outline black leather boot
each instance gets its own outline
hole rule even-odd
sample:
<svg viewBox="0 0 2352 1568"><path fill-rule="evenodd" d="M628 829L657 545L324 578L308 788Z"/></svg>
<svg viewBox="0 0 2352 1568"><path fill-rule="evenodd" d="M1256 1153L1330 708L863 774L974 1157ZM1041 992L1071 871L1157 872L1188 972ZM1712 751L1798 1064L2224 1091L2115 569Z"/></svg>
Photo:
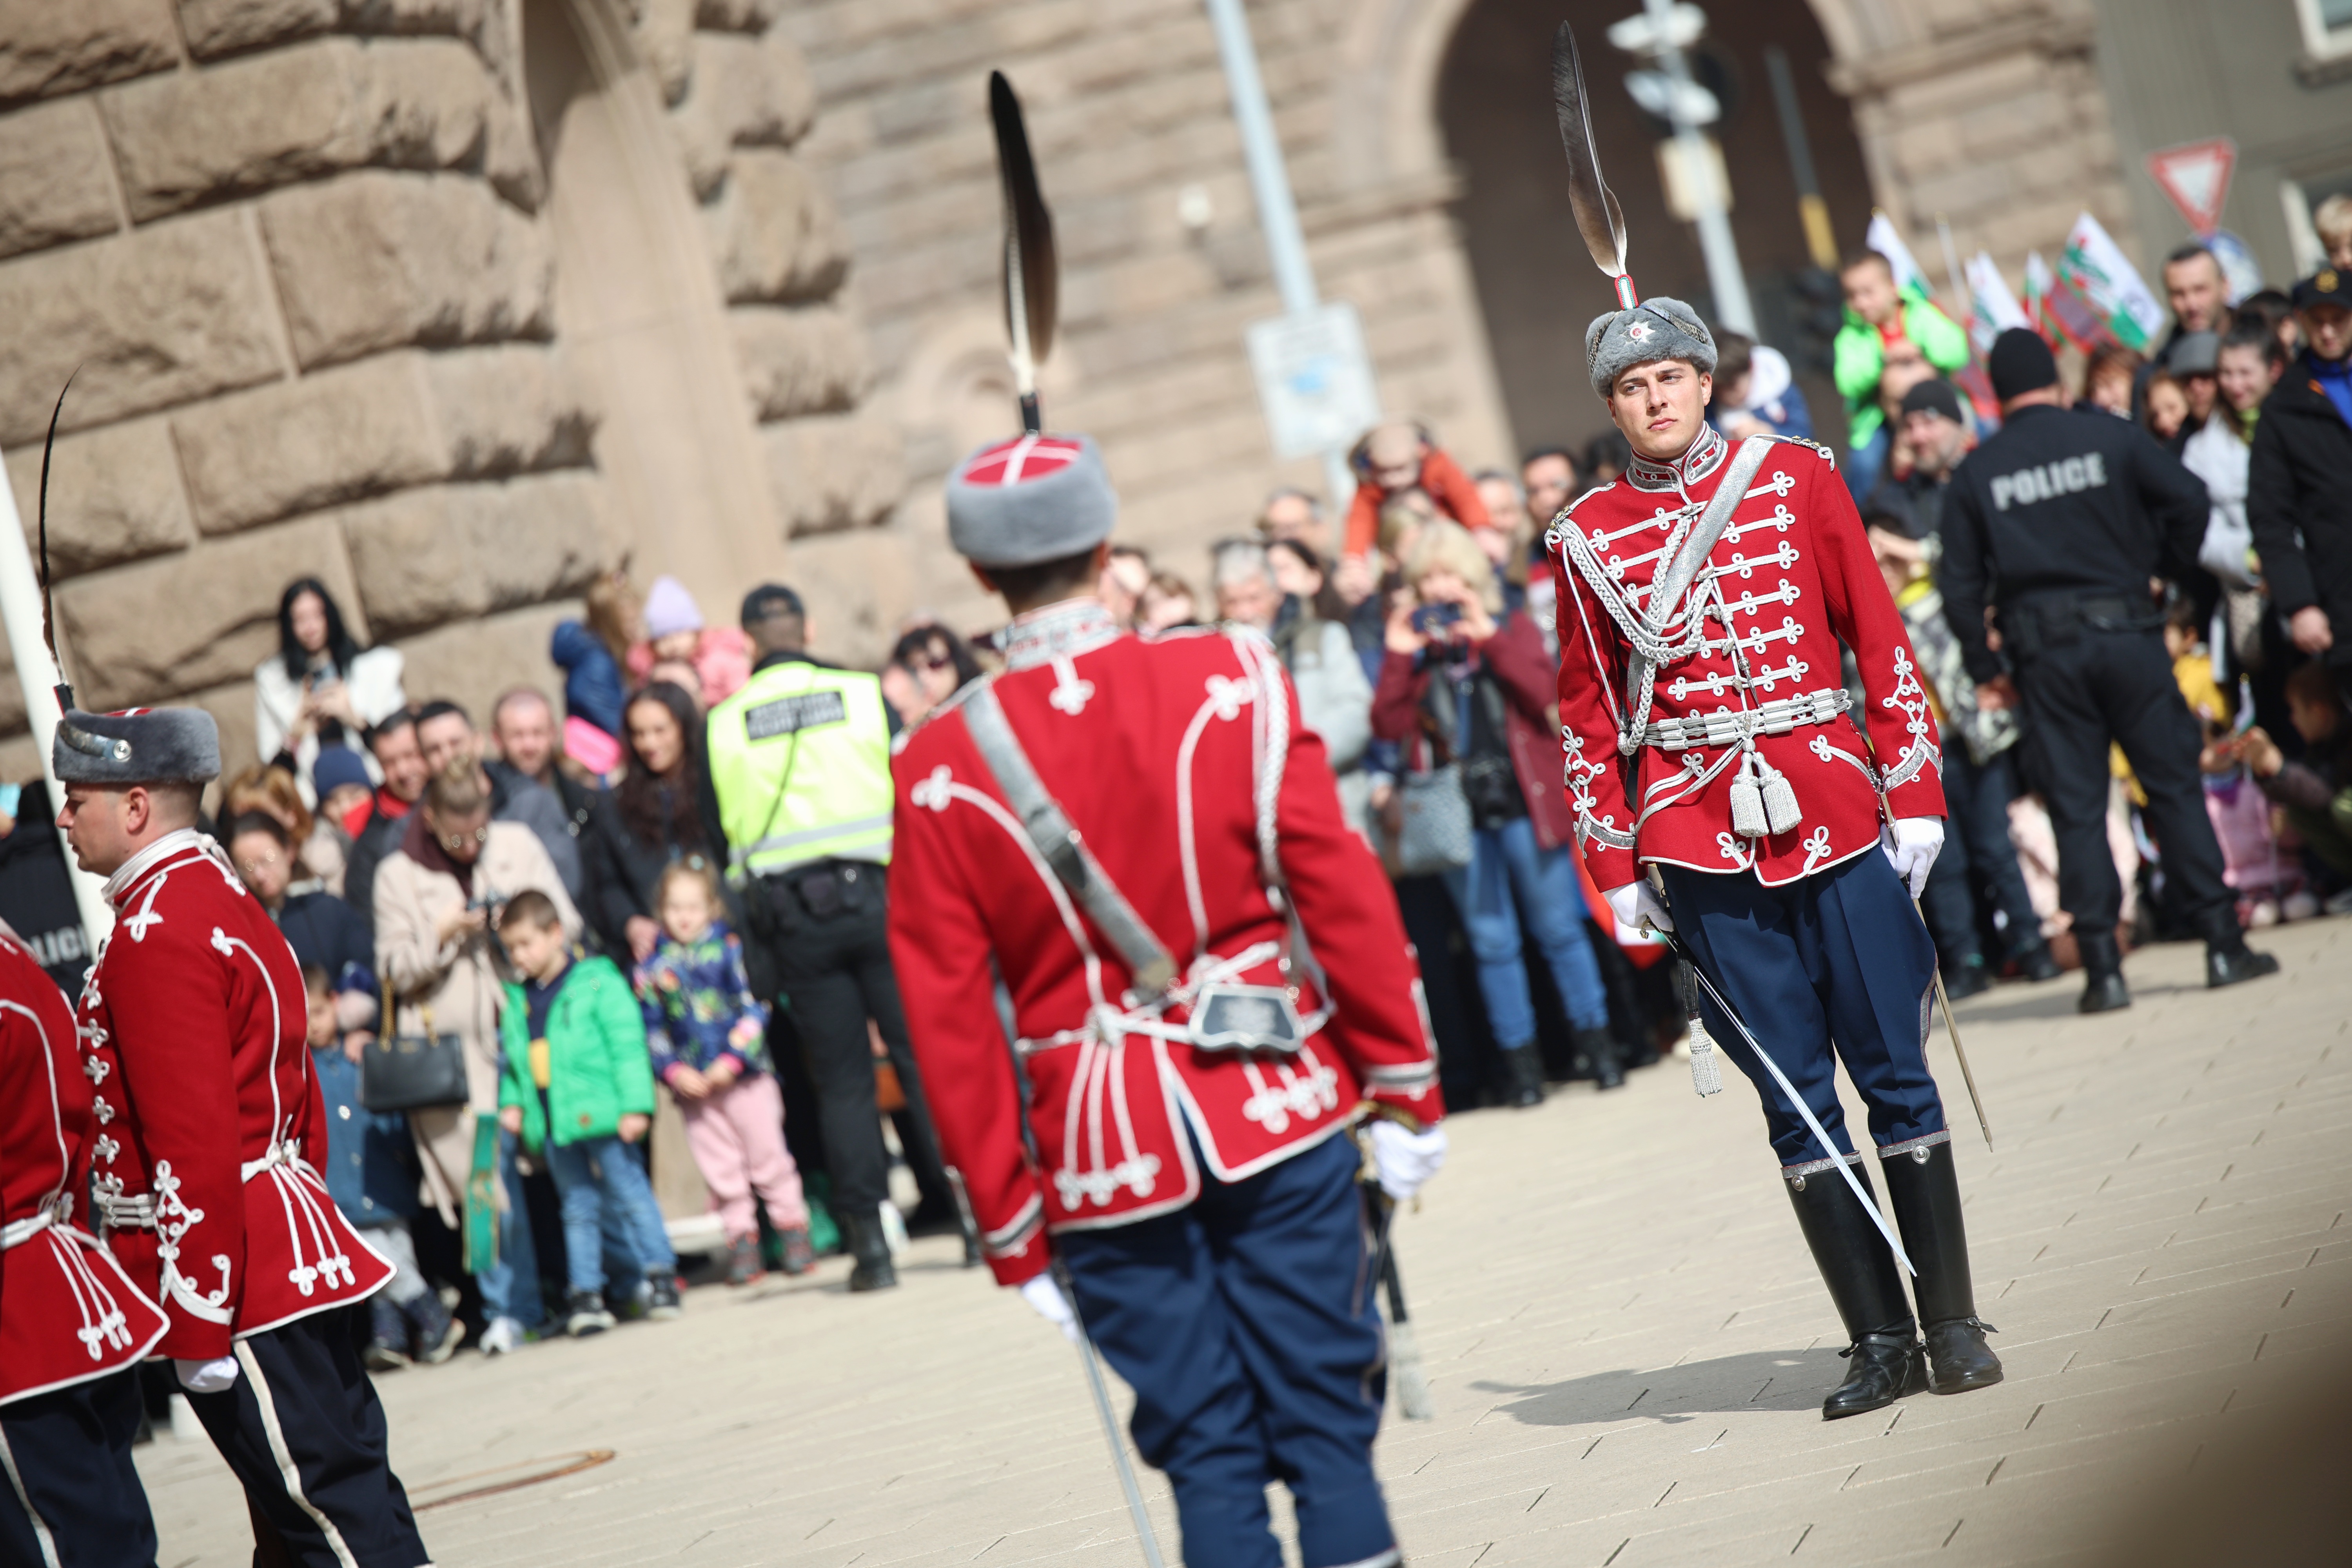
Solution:
<svg viewBox="0 0 2352 1568"><path fill-rule="evenodd" d="M1985 1343L1984 1335L1995 1330L1976 1317L1961 1203L1950 1142L1916 1147L1881 1161L1894 1217L1917 1275L1912 1288L1925 1337L1928 1385L1937 1394L1956 1394L1987 1386L2003 1380L2002 1363Z"/></svg>
<svg viewBox="0 0 2352 1568"><path fill-rule="evenodd" d="M2078 1003L2078 1013L2095 1014L2127 1008L2131 1004L2131 996L2121 973L2121 955L2116 936L2111 931L2094 933L2078 932L2076 938L2085 977L2085 987Z"/></svg>
<svg viewBox="0 0 2352 1568"><path fill-rule="evenodd" d="M1622 1087L1626 1080L1619 1046L1612 1033L1605 1026L1573 1029L1572 1036L1576 1054L1590 1058L1592 1063L1597 1089L1605 1090Z"/></svg>
<svg viewBox="0 0 2352 1568"><path fill-rule="evenodd" d="M2208 988L2219 988L2276 973L2281 965L2274 955L2248 949L2233 907L2226 904L2201 921L2207 943L2206 969Z"/></svg>
<svg viewBox="0 0 2352 1568"><path fill-rule="evenodd" d="M1542 1060L1539 1049L1532 1040L1518 1048L1501 1050L1505 1082L1503 1088L1506 1104L1513 1108L1530 1108L1541 1104L1545 1098Z"/></svg>
<svg viewBox="0 0 2352 1568"><path fill-rule="evenodd" d="M1834 1420L1879 1409L1927 1386L1915 1323L1893 1253L1852 1191L1833 1169L1786 1180L1800 1224L1851 1342L1843 1353L1850 1363L1844 1382L1822 1404L1824 1420ZM1867 1186L1866 1167L1856 1165L1853 1173Z"/></svg>
<svg viewBox="0 0 2352 1568"><path fill-rule="evenodd" d="M845 1214L838 1217L855 1262L847 1287L853 1293L895 1288L898 1282L879 1215L871 1213L862 1215Z"/></svg>
<svg viewBox="0 0 2352 1568"><path fill-rule="evenodd" d="M2014 956L2022 978L2030 982L2040 983L2058 978L2063 971L2046 942L2037 937L2030 945L2018 951Z"/></svg>

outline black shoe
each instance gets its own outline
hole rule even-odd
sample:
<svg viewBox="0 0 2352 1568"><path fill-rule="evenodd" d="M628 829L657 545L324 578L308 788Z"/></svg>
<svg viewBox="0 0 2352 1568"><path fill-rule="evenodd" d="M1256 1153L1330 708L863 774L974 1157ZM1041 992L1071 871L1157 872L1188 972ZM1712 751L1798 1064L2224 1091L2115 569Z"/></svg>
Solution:
<svg viewBox="0 0 2352 1568"><path fill-rule="evenodd" d="M451 1358L466 1336L466 1329L435 1291L428 1289L399 1310L409 1332L414 1360L422 1364L440 1364Z"/></svg>
<svg viewBox="0 0 2352 1568"><path fill-rule="evenodd" d="M606 1309L601 1292L593 1289L574 1289L567 1295L565 1330L572 1337L587 1337L614 1328L617 1320Z"/></svg>
<svg viewBox="0 0 2352 1568"><path fill-rule="evenodd" d="M1878 1410L1927 1388L1927 1377L1920 1352L1907 1323L1898 1334L1865 1334L1839 1354L1850 1360L1844 1382L1823 1401L1823 1419L1833 1420Z"/></svg>
<svg viewBox="0 0 2352 1568"><path fill-rule="evenodd" d="M683 1314L677 1271L674 1268L649 1271L646 1276L645 1292L647 1317L655 1321L671 1321Z"/></svg>
<svg viewBox="0 0 2352 1568"><path fill-rule="evenodd" d="M2124 1009L2131 1005L2131 996L2121 973L2121 955L2115 935L2109 931L2094 934L2079 934L2077 939L2084 963L2085 988L2077 1004L2079 1013L2089 1015Z"/></svg>
<svg viewBox="0 0 2352 1568"><path fill-rule="evenodd" d="M2206 961L2207 984L2209 988L2219 988L2278 973L2281 964L2275 955L2246 948L2242 940L2232 948L2209 946Z"/></svg>
<svg viewBox="0 0 2352 1568"><path fill-rule="evenodd" d="M937 1200L926 1196L905 1220L908 1237L923 1237L950 1234L961 1230L962 1223L961 1216L951 1198Z"/></svg>
<svg viewBox="0 0 2352 1568"><path fill-rule="evenodd" d="M1984 1334L1998 1331L1979 1320L1970 1318L1927 1324L1925 1332L1927 1384L1933 1393L1942 1395L1962 1393L2000 1383L2005 1375L2001 1363L1985 1342Z"/></svg>
<svg viewBox="0 0 2352 1568"><path fill-rule="evenodd" d="M1844 1382L1823 1402L1823 1419L1837 1419L1879 1408L1926 1387L1925 1373L1916 1348L1916 1324L1893 1252L1852 1189L1833 1169L1785 1179L1803 1234L1848 1335L1850 1365ZM1869 1185L1866 1171L1858 1166L1853 1172L1864 1187Z"/></svg>
<svg viewBox="0 0 2352 1568"><path fill-rule="evenodd" d="M861 1216L845 1214L839 1216L848 1248L856 1261L847 1284L850 1291L858 1292L896 1288L898 1282L879 1215L876 1213Z"/></svg>
<svg viewBox="0 0 2352 1568"><path fill-rule="evenodd" d="M2055 979L2063 973L2063 970L2046 942L2037 941L2033 945L2018 952L2014 957L2023 980L2039 984Z"/></svg>
<svg viewBox="0 0 2352 1568"><path fill-rule="evenodd" d="M1501 1050L1504 1083L1502 1089L1505 1105L1517 1109L1530 1108L1543 1103L1545 1097L1541 1055L1535 1043L1531 1041L1517 1048Z"/></svg>
<svg viewBox="0 0 2352 1568"><path fill-rule="evenodd" d="M1881 1161L1892 1214L1917 1274L1912 1288L1925 1335L1927 1386L1938 1394L1957 1394L2000 1382L2002 1364L1983 1341L1990 1327L1976 1317L1962 1205L1950 1142L1915 1147Z"/></svg>
<svg viewBox="0 0 2352 1568"><path fill-rule="evenodd" d="M408 1350L410 1337L409 1325L401 1309L381 1289L370 1300L371 1338L362 1359L370 1372L383 1372L405 1367L412 1363Z"/></svg>
<svg viewBox="0 0 2352 1568"><path fill-rule="evenodd" d="M1577 1054L1590 1058L1593 1064L1596 1088L1602 1090L1622 1087L1626 1080L1619 1047L1614 1037L1606 1026L1586 1029L1575 1029L1573 1035Z"/></svg>
<svg viewBox="0 0 2352 1568"><path fill-rule="evenodd" d="M1974 954L1943 975L1947 998L1955 1002L1981 994L1990 989L1993 984L1982 957Z"/></svg>

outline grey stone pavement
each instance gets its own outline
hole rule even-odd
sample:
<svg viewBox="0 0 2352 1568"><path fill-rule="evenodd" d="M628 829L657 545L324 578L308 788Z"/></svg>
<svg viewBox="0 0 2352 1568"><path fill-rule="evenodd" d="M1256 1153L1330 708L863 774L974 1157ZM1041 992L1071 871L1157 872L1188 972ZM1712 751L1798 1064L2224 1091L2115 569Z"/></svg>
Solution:
<svg viewBox="0 0 2352 1568"><path fill-rule="evenodd" d="M2000 1387L1825 1425L1817 1404L1840 1373L1836 1324L1779 1186L1745 1080L1702 1102L1673 1061L1605 1099L1580 1087L1529 1112L1485 1111L1454 1121L1451 1165L1398 1226L1400 1255L1438 1413L1434 1422L1388 1421L1379 1456L1408 1560L1419 1564L1949 1563L2095 1563L2126 1511L2193 1483L2343 1364L2352 1326L2352 921L2262 932L2283 975L2219 994L2201 990L2198 950L2166 946L2129 961L2137 1005L2096 1021L2074 1015L2074 980L1998 990L1958 1009L1999 1146L1987 1153L1940 1033L1931 1050L1958 1138L1981 1310L2010 1371ZM853 1299L835 1259L812 1282L691 1291L684 1320L383 1377L396 1464L420 1504L539 1475L609 1448L610 1461L495 1494L426 1507L420 1522L440 1564L875 1564L1140 1563L1075 1352L936 1240L916 1243L899 1291ZM250 1545L241 1500L208 1446L163 1438L142 1455L169 1568L244 1563ZM1163 1483L1144 1479L1171 1562L1176 1536Z"/></svg>

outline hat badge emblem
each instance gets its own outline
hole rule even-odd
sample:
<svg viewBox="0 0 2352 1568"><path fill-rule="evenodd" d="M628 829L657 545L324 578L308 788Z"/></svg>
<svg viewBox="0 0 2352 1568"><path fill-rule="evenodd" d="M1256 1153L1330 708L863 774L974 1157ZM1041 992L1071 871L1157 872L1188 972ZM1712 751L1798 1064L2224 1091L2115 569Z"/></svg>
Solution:
<svg viewBox="0 0 2352 1568"><path fill-rule="evenodd" d="M1651 334L1653 330L1647 322L1635 321L1628 326L1627 332L1628 338L1636 342L1644 342Z"/></svg>
<svg viewBox="0 0 2352 1568"><path fill-rule="evenodd" d="M2319 291L2332 293L2336 291L2339 286L2339 277L2334 269L2324 269L2317 274L2313 280L2315 287Z"/></svg>

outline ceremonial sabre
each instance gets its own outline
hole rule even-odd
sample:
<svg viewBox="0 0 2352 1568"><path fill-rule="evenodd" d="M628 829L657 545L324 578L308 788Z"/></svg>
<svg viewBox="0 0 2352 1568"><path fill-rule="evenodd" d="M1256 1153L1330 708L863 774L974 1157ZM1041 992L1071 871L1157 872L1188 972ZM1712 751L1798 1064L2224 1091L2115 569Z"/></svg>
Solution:
<svg viewBox="0 0 2352 1568"><path fill-rule="evenodd" d="M1932 974L1937 1003L1946 1021L1948 1035L1989 1152L1994 1147L1985 1111L1973 1076L1969 1062L1962 1045L1942 976L1939 960ZM1915 912L1919 912L1918 901L1915 900ZM1919 916L1925 925L1924 912Z"/></svg>
<svg viewBox="0 0 2352 1568"><path fill-rule="evenodd" d="M1004 198L1003 290L1011 363L1024 430L1032 436L1043 432L1042 418L1036 387L1036 371L1050 353L1056 315L1058 269L1051 215L1042 195L1019 100L1002 72L991 71L990 103Z"/></svg>

